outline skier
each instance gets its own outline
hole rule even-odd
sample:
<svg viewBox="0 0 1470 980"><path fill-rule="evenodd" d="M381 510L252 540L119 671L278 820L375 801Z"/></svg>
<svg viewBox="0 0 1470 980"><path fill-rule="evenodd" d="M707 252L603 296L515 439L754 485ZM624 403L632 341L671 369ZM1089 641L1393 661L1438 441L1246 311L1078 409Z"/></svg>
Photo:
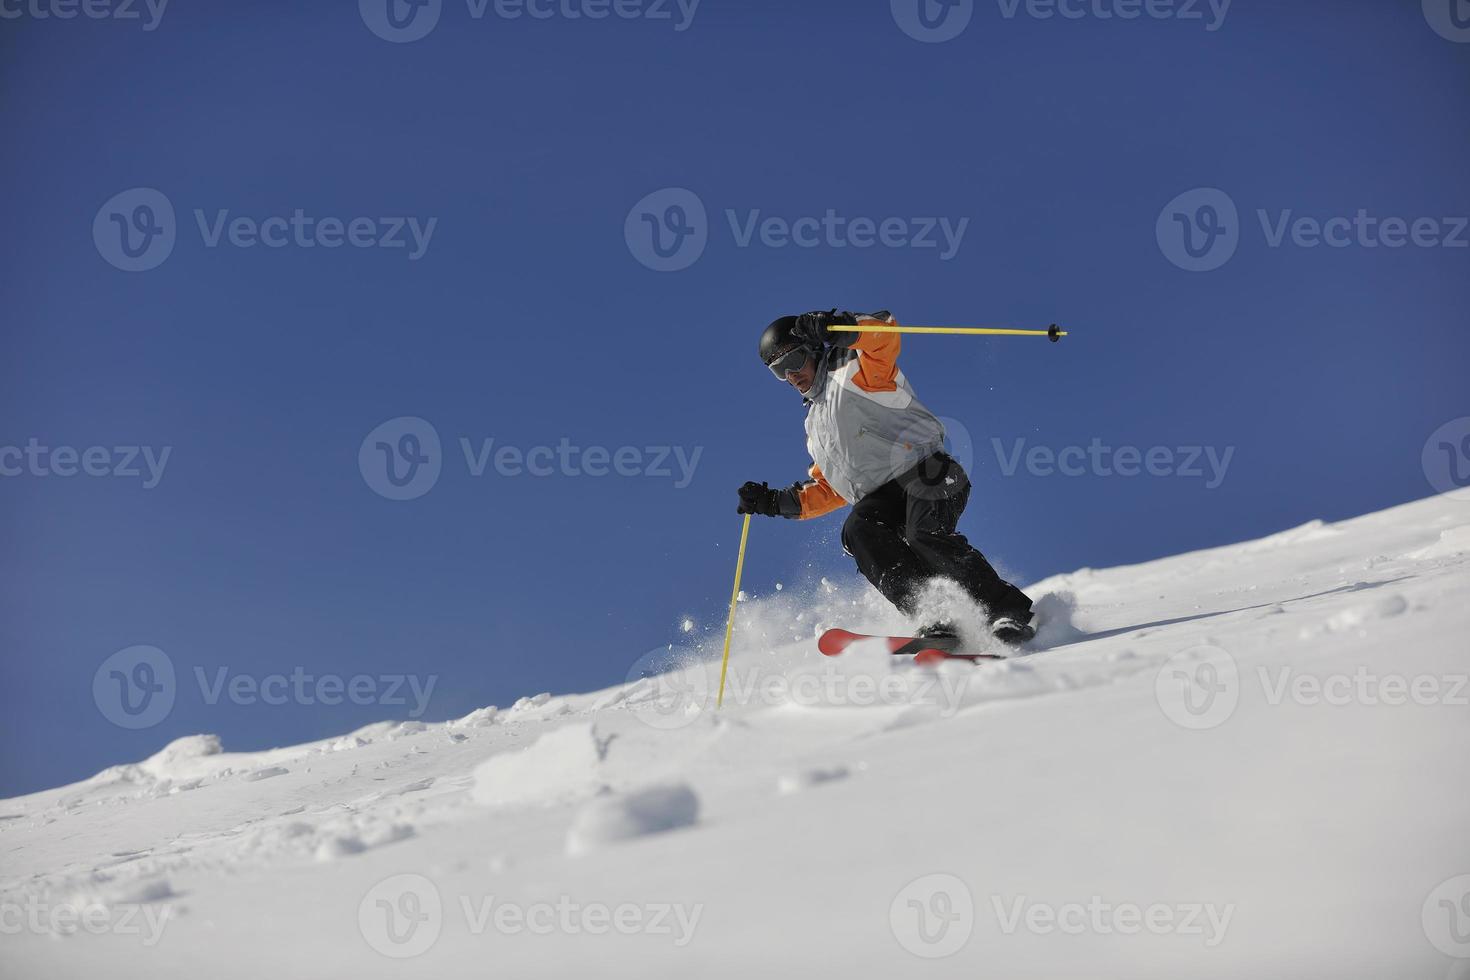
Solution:
<svg viewBox="0 0 1470 980"><path fill-rule="evenodd" d="M960 464L944 451L944 426L917 398L897 364L900 334L862 331L861 326L896 323L887 310L867 315L833 311L779 317L760 335L759 354L772 373L801 393L806 407L807 448L813 460L809 480L779 490L751 480L740 487L738 513L812 519L852 504L841 535L844 548L874 587L907 616L914 617L920 585L940 576L957 581L989 613L991 633L1006 643L1022 643L1034 636L1030 598L1002 578L955 527L970 495L970 481ZM920 628L919 637L956 637L955 624L935 621ZM853 326L853 330L829 331L829 326Z"/></svg>

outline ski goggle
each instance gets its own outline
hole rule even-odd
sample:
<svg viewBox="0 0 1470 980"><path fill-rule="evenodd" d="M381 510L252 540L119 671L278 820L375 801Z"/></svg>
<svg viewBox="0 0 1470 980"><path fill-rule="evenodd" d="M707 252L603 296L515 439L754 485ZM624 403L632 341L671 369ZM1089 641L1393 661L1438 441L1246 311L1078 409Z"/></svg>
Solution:
<svg viewBox="0 0 1470 980"><path fill-rule="evenodd" d="M798 346L778 355L769 362L768 366L778 380L785 381L787 372L796 372L801 370L812 355L805 347Z"/></svg>

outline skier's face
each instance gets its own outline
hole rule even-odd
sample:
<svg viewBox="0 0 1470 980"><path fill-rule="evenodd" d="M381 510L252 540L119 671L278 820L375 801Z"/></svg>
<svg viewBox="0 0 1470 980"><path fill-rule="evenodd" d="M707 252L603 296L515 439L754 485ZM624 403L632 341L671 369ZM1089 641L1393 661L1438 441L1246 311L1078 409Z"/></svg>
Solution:
<svg viewBox="0 0 1470 980"><path fill-rule="evenodd" d="M814 382L815 374L815 358L808 357L799 370L788 370L785 374L786 381L804 395L810 390Z"/></svg>

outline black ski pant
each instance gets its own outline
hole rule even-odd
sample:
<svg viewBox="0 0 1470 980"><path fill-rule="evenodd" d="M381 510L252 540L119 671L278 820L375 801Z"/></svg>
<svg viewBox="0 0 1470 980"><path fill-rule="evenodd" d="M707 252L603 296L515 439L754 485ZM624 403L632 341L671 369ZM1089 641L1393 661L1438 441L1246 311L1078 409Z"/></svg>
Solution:
<svg viewBox="0 0 1470 980"><path fill-rule="evenodd" d="M1004 580L956 528L970 494L971 482L960 464L943 452L932 455L855 503L842 528L843 549L854 558L860 571L885 597L907 615L915 615L914 601L922 584L940 576L954 580L987 609L992 619L1008 615L1026 622L1030 617L1032 601L1019 589Z"/></svg>

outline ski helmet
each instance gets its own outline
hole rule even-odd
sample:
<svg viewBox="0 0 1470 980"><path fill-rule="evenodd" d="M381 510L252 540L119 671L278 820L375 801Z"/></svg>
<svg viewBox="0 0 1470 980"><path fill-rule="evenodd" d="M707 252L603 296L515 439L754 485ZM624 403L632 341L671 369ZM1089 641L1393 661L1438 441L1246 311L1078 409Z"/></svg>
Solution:
<svg viewBox="0 0 1470 980"><path fill-rule="evenodd" d="M759 343L759 353L762 360L778 377L784 379L786 368L797 369L813 352L809 345L795 335L797 316L783 316L772 322L762 333ZM785 356L800 350L803 354L802 361L791 364Z"/></svg>

